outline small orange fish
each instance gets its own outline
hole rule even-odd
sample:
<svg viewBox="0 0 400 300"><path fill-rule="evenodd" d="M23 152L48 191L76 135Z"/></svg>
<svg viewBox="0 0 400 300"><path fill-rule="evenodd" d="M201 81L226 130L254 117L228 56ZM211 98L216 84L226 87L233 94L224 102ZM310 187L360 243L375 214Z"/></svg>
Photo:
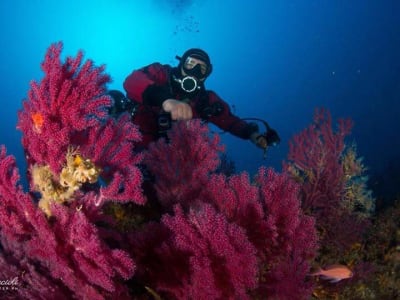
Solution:
<svg viewBox="0 0 400 300"><path fill-rule="evenodd" d="M33 113L31 116L35 132L41 133L41 129L43 125L44 121L44 118L42 114L40 113Z"/></svg>
<svg viewBox="0 0 400 300"><path fill-rule="evenodd" d="M324 269L320 268L317 272L311 273L310 276L320 276L324 279L328 280L332 283L335 283L341 281L341 280L351 278L353 275L353 273L347 266L338 264L340 265L333 265L329 266Z"/></svg>

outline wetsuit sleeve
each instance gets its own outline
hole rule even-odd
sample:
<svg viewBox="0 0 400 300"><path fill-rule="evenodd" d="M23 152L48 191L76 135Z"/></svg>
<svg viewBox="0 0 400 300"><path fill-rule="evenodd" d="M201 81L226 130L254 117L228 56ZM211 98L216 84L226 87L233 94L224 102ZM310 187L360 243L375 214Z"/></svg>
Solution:
<svg viewBox="0 0 400 300"><path fill-rule="evenodd" d="M160 106L167 98L173 98L168 84L170 67L169 65L163 65L159 63L155 63L134 71L125 79L123 86L127 94L128 98L135 100L137 102L152 106Z"/></svg>
<svg viewBox="0 0 400 300"><path fill-rule="evenodd" d="M258 132L259 129L257 125L253 123L249 123L241 119L233 114L230 109L229 105L218 96L218 95L211 91L208 92L210 106L211 105L218 102L223 106L223 110L220 115L210 117L208 120L223 130L227 131L234 135L243 139L249 139L253 132Z"/></svg>

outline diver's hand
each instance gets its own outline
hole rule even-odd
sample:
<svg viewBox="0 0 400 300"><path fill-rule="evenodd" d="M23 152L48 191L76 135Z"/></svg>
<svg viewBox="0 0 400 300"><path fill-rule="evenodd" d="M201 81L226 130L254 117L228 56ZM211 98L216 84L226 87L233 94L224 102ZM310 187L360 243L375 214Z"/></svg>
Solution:
<svg viewBox="0 0 400 300"><path fill-rule="evenodd" d="M268 145L267 141L264 135L263 135L258 132L254 132L250 137L250 140L258 147L264 149L266 149Z"/></svg>
<svg viewBox="0 0 400 300"><path fill-rule="evenodd" d="M192 119L193 115L192 109L189 104L173 99L166 99L162 104L162 108L167 112L171 113L171 116L172 120L187 120Z"/></svg>

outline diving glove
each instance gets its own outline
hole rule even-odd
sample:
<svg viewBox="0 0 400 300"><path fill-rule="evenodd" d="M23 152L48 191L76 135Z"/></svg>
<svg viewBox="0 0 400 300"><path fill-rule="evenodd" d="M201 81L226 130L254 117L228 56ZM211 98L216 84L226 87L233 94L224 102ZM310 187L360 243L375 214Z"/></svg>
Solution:
<svg viewBox="0 0 400 300"><path fill-rule="evenodd" d="M250 138L251 142L252 142L258 147L262 149L266 149L268 145L267 142L267 141L264 135L259 133L260 132L255 132L251 134Z"/></svg>

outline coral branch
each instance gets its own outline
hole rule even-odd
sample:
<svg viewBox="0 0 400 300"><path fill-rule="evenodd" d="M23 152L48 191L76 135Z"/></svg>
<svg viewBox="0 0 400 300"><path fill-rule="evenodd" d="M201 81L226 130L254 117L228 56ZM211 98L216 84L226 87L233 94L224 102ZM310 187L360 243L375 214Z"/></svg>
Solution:
<svg viewBox="0 0 400 300"><path fill-rule="evenodd" d="M332 125L332 118L327 110L316 110L313 124L295 136L290 143L288 158L289 162L284 164L284 169L296 180L301 183L302 201L302 207L306 213L315 217L321 240L322 247L321 252L326 256L331 256L331 260L335 260L340 257L356 243L360 241L368 225L366 217L355 211L355 205L362 202L361 198L357 200L352 193L356 192L366 200L370 212L373 202L369 194L355 189L366 188L355 177L360 177L362 168L353 151L346 147L345 139L350 133L352 122L348 119L339 119L336 132Z"/></svg>
<svg viewBox="0 0 400 300"><path fill-rule="evenodd" d="M24 109L19 112L18 128L23 132L22 144L26 152L32 192L26 194L17 183L19 177L14 158L6 156L4 147L0 149L0 242L2 260L10 264L8 270L13 270L12 265L20 267L26 274L23 284L33 283L38 285L29 286L30 292L25 289L20 289L19 295L31 295L25 298L35 298L39 287L47 283L52 290L49 295L54 294L61 298L72 293L73 297L91 299L116 298L128 295L128 288L122 282L132 276L136 266L128 253L114 247L110 248L101 237L100 229L91 223L101 212L102 204L107 201L130 201L143 204L144 198L141 192L141 174L136 166L141 160L141 155L136 155L133 150L133 143L140 139L140 134L127 115L115 120L107 117L107 108L112 101L105 94L105 84L111 80L108 75L103 74L104 66L95 68L91 60L82 63L83 55L80 51L75 58L68 57L63 64L60 59L62 43L50 45L42 66L45 75L40 83L32 82L28 97L23 104ZM37 200L47 215L37 206Z"/></svg>
<svg viewBox="0 0 400 300"><path fill-rule="evenodd" d="M151 145L148 152L145 157L144 162L155 177L157 181L155 186L161 203L164 207L171 207L175 203L180 203L185 206L184 202L191 202L198 194L203 189L203 185L208 181L209 174L217 169L219 162L218 152L224 149L219 143L219 138L216 134L211 140L207 127L201 124L199 119L185 122L179 122L174 124L174 128L169 134L169 142L164 140Z"/></svg>
<svg viewBox="0 0 400 300"><path fill-rule="evenodd" d="M84 184L97 183L97 194L89 205L96 202L99 209L106 201L131 201L141 204L145 201L140 188L142 177L137 165L143 157L134 153L133 142L140 140L140 133L126 114L117 120L107 117L107 108L111 103L111 99L105 95L106 85L110 80L108 75L103 74L104 66L96 67L90 59L83 63L83 54L81 50L76 57L68 57L63 64L60 59L62 43L50 45L42 65L45 75L40 83L32 82L28 98L23 104L24 109L19 112L18 128L23 132L22 143L28 159L28 166L31 173L31 188L42 194L41 207L50 216L49 203L53 201L62 203L77 199L77 191L84 187ZM70 149L76 149L77 154L69 155ZM99 175L106 184L98 184Z"/></svg>
<svg viewBox="0 0 400 300"><path fill-rule="evenodd" d="M247 290L256 287L257 261L254 247L249 242L243 230L235 224L227 222L226 218L209 205L205 205L197 210L192 209L187 215L179 206L175 207L173 216L165 215L157 229L153 225L143 232L141 237L135 239L135 251L142 261L156 260L157 264L150 264L153 268L147 276L154 288L169 298L178 299L229 299L233 298L248 299ZM149 231L160 232L155 241L148 237L156 237ZM147 248L150 242L153 248ZM145 244L137 243L144 240ZM164 270L168 270L166 274Z"/></svg>
<svg viewBox="0 0 400 300"><path fill-rule="evenodd" d="M287 170L303 175L308 184L303 184L303 193L307 196L303 200L303 207L306 212L312 213L319 210L322 218L330 214L331 208L339 206L345 182L344 173L340 159L345 147L344 139L350 132L352 125L351 120L339 120L339 127L337 132L333 131L331 117L329 113L323 110L316 110L313 124L300 133L293 137L289 144L289 148L288 159L291 164L286 166Z"/></svg>
<svg viewBox="0 0 400 300"><path fill-rule="evenodd" d="M254 184L250 182L249 176L245 173L228 177L221 174L213 174L217 165L214 161L218 156L215 139L210 138L200 123L191 123L194 129L181 124L171 130L169 145L165 142L158 142L149 149L145 161L155 176L155 184L159 200L163 205L164 211L175 212L173 216L164 215L161 225L152 224L145 227L143 233L136 235L132 242L132 248L140 266L149 265L149 271L139 271L138 280L147 282L150 287L175 298L180 298L190 292L192 296L218 298L244 298L308 299L312 290L312 283L307 282L306 277L317 248L316 232L313 219L304 215L300 209L299 185L295 184L287 175L280 175L271 170L261 169ZM232 239L223 235L218 225L225 223L237 226L244 235L242 248L246 243L256 250L258 279L256 283L247 282L248 292L244 293L235 285L229 288L234 294L227 292L223 286L215 283L229 281L234 282L232 276L237 277L238 269L232 274L232 269L220 270L219 265L228 262L228 258L222 258L212 253L204 255L216 246L219 251L229 251L237 245ZM212 219L214 226L204 231L203 225L207 224ZM164 278L162 270L172 270L172 274ZM252 264L252 255L247 254L248 264ZM201 156L197 152L199 148L206 153ZM212 294L198 294L205 289ZM214 263L214 257L219 257L219 263ZM174 203L179 203L178 208L172 209ZM150 257L158 263L152 263ZM195 278L199 285L195 285Z"/></svg>
<svg viewBox="0 0 400 300"><path fill-rule="evenodd" d="M60 205L52 205L51 210L54 218L51 223L36 205L29 195L23 192L21 186L17 185L19 177L14 158L6 155L4 146L0 151L0 240L2 248L3 257L7 257L8 264L13 262L21 267L21 272L27 272L26 276L22 278L22 284L28 284L32 279L37 283L50 281L61 296L68 289L80 298L102 299L104 296L123 292L127 293L126 287L122 286L122 280L132 277L135 266L128 254L118 249L110 249L98 236L98 231L89 221L83 212ZM28 287L32 296L39 292L40 285ZM29 293L24 289L20 289L21 293Z"/></svg>
<svg viewBox="0 0 400 300"><path fill-rule="evenodd" d="M22 143L31 164L47 164L53 173L59 173L63 164L62 159L75 136L81 132L99 126L106 116L106 107L112 105L109 97L105 95L105 84L111 80L108 75L102 74L105 66L93 67L93 62L89 60L81 66L83 54L79 52L76 58L69 57L64 64L59 60L62 49L62 43L51 45L41 66L45 74L40 83L33 81L29 92L28 99L23 102L24 109L19 112L19 119L17 127L23 132Z"/></svg>

